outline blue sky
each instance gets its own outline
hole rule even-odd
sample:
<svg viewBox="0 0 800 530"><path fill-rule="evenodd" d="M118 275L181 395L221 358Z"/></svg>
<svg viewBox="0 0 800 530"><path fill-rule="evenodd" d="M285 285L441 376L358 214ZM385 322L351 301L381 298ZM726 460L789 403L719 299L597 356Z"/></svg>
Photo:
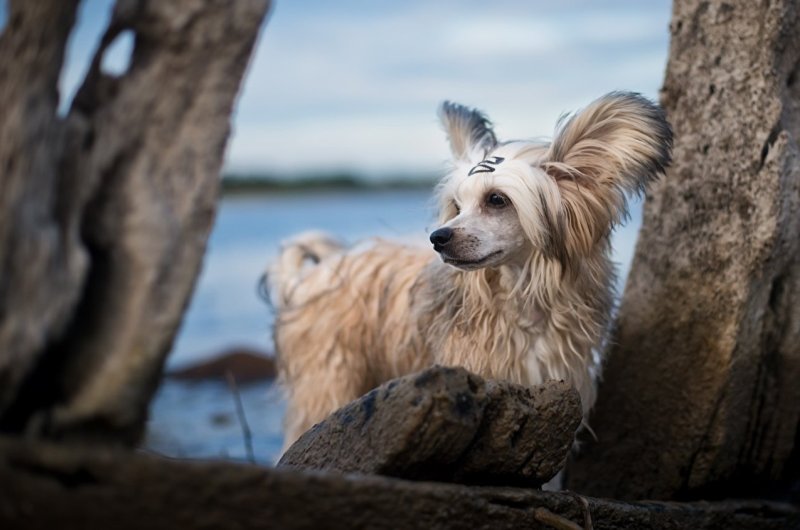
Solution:
<svg viewBox="0 0 800 530"><path fill-rule="evenodd" d="M494 122L501 139L551 136L556 117L614 89L635 90L655 99L661 84L667 56L670 2L666 0L582 0L458 1L452 0L387 2L363 0L276 0L255 52L233 119L234 133L229 144L226 165L228 171L266 172L290 175L311 172L354 171L368 177L420 172L433 173L441 169L448 155L446 142L436 119L436 107L447 98L483 109ZM79 82L109 16L113 0L84 0L62 77L62 93L68 101ZM110 71L122 71L132 42L123 40L104 61ZM5 0L0 0L0 26L5 18Z"/></svg>

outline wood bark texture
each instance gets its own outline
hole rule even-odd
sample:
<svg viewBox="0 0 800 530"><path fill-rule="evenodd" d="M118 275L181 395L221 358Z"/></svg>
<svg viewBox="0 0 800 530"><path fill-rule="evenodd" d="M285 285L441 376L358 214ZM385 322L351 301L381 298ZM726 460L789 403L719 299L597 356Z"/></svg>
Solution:
<svg viewBox="0 0 800 530"><path fill-rule="evenodd" d="M231 463L185 462L106 448L69 447L0 439L0 482L5 490L0 498L0 526L4 528L48 529L97 528L129 529L254 528L304 529L476 529L616 529L623 528L720 530L797 528L800 523L800 511L791 505L764 501L728 501L709 503L624 502L582 497L570 492L552 493L527 488L483 487L427 482L416 482L386 477L268 469Z"/></svg>
<svg viewBox="0 0 800 530"><path fill-rule="evenodd" d="M66 116L59 116L57 83L65 47L79 2L74 0L11 1L7 26L0 37L0 173L0 430L61 437L96 438L132 443L141 435L149 403L197 275L215 210L220 166L229 130L229 117L269 0L174 0L119 0L87 74ZM118 77L104 74L100 65L107 47L124 31L132 32L135 42L128 70Z"/></svg>
<svg viewBox="0 0 800 530"><path fill-rule="evenodd" d="M776 0L772 2L676 0L672 11L670 55L661 99L675 133L674 163L665 178L656 184L646 198L644 221L618 319L596 409L590 423L596 431L597 443L588 442L570 467L570 488L586 493L628 499L657 499L768 495L799 477L798 428L800 417L800 139L800 1Z"/></svg>

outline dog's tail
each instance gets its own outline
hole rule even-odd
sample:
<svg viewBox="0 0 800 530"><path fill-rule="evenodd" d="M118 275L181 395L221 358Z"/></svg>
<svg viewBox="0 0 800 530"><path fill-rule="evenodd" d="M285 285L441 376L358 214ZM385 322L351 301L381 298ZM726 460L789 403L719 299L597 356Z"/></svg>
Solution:
<svg viewBox="0 0 800 530"><path fill-rule="evenodd" d="M279 255L267 268L261 279L261 290L269 302L279 309L286 305L294 288L302 278L302 272L310 265L315 265L330 255L340 253L345 247L341 242L332 236L322 232L315 231L303 233L283 243Z"/></svg>

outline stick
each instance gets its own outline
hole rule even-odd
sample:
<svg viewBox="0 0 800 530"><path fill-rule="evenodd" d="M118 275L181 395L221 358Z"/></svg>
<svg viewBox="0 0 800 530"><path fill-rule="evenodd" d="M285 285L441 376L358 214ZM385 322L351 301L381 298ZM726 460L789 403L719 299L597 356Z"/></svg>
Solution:
<svg viewBox="0 0 800 530"><path fill-rule="evenodd" d="M241 427L248 461L251 463L256 464L255 459L252 441L252 434L247 422L241 397L235 378L231 370L226 370L226 379L233 395L236 407L237 416Z"/></svg>

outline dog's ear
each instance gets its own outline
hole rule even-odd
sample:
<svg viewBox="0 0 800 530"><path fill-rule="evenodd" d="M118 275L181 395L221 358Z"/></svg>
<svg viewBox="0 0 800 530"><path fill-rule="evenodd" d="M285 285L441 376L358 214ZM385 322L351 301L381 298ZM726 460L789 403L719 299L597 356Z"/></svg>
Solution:
<svg viewBox="0 0 800 530"><path fill-rule="evenodd" d="M439 116L447 134L453 156L456 161L471 163L476 163L484 159L489 152L498 144L491 123L485 115L476 109L472 109L446 100L440 107Z"/></svg>
<svg viewBox="0 0 800 530"><path fill-rule="evenodd" d="M627 215L627 195L643 192L648 182L663 174L671 159L672 131L661 108L647 99L636 93L613 92L598 99L582 110L561 120L542 167L557 181L573 229L571 236L580 236L583 250L587 250L615 224Z"/></svg>

